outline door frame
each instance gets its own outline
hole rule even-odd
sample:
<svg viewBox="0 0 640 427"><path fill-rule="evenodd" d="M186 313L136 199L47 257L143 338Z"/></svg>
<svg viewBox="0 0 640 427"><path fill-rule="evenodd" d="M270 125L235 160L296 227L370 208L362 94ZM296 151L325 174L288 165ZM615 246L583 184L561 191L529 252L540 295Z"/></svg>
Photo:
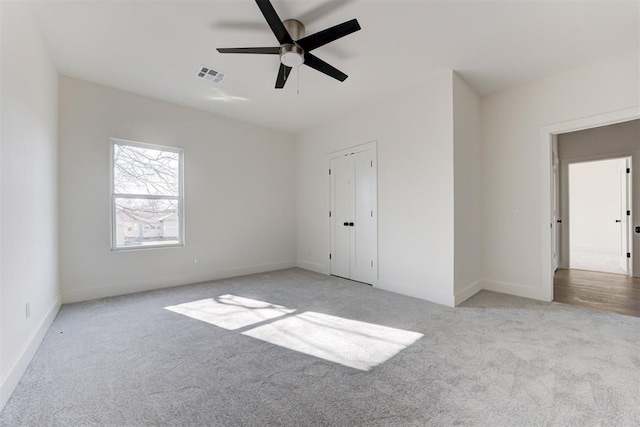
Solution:
<svg viewBox="0 0 640 427"><path fill-rule="evenodd" d="M372 151L375 164L375 170L374 170L376 181L375 193L376 198L374 206L374 211L373 215L376 220L375 258L375 278L370 284L376 288L379 275L379 231L378 208L378 161L377 140L372 141L345 148L327 153L326 157L327 171L331 170L331 160L337 158L351 155L359 152L368 151ZM331 212L331 199L332 195L331 190L331 182L332 176L327 172L327 186L328 190L327 197L329 212ZM328 253L332 253L333 249L333 243L331 225L331 217L327 214L327 220L329 236L329 249ZM331 276L331 259L329 262L329 273Z"/></svg>
<svg viewBox="0 0 640 427"><path fill-rule="evenodd" d="M540 144L540 214L541 267L540 298L549 302L553 301L553 241L551 233L555 232L553 221L553 205L552 200L553 194L552 183L553 163L552 147L553 135L599 127L633 120L640 119L640 106L630 108L544 126L540 128L539 140Z"/></svg>
<svg viewBox="0 0 640 427"><path fill-rule="evenodd" d="M552 198L553 196L552 209L553 215L552 222L555 232L552 233L552 254L553 262L552 262L554 273L561 266L562 247L562 231L565 227L561 227L562 221L562 198L561 187L562 183L561 174L562 172L560 160L558 154L558 146L557 135L554 135L552 144Z"/></svg>
<svg viewBox="0 0 640 427"><path fill-rule="evenodd" d="M595 155L566 158L560 160L560 181L561 187L560 194L561 196L560 205L562 220L560 257L561 261L559 268L566 269L570 269L570 229L571 225L570 218L569 189L569 165L574 164L591 162L605 160L610 160L630 158L631 160L632 176L633 174L633 166L639 157L640 152L636 150L634 151L626 151L606 153ZM632 254L626 275L633 276L633 259L634 257L632 233L629 242L629 250ZM628 219L633 225L633 219L635 215L633 207L634 200L631 194L631 214ZM635 192L632 179L629 185L631 192Z"/></svg>

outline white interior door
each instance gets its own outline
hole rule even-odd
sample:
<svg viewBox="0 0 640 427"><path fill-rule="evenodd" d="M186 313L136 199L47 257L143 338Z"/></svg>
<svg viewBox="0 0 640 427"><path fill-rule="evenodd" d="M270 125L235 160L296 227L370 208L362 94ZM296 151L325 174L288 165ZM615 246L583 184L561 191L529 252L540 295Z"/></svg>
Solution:
<svg viewBox="0 0 640 427"><path fill-rule="evenodd" d="M630 159L626 158L626 168L620 170L620 233L621 237L620 260L620 267L625 273L629 273L630 258L628 254L630 254L631 226L632 221L630 215L631 211L630 188Z"/></svg>
<svg viewBox="0 0 640 427"><path fill-rule="evenodd" d="M373 283L376 278L377 265L375 260L377 251L377 227L374 213L376 205L376 175L374 167L374 160L372 151L368 150L349 156L353 159L354 179L353 224L351 228L351 279L367 283Z"/></svg>
<svg viewBox="0 0 640 427"><path fill-rule="evenodd" d="M554 151L553 176L553 191L554 195L553 200L553 210L552 235L553 247L553 267L554 271L558 269L559 265L560 243L560 239L561 221L559 209L560 209L560 191L559 168L559 160L556 153Z"/></svg>
<svg viewBox="0 0 640 427"><path fill-rule="evenodd" d="M330 242L331 246L330 265L330 274L371 284L375 283L377 276L377 177L375 161L375 152L371 150L363 150L330 159L331 181Z"/></svg>
<svg viewBox="0 0 640 427"><path fill-rule="evenodd" d="M352 161L347 157L331 158L331 219L330 223L331 235L331 247L330 264L331 274L346 278L350 278L351 255L351 231L348 225L349 221L352 221L353 203L353 172Z"/></svg>

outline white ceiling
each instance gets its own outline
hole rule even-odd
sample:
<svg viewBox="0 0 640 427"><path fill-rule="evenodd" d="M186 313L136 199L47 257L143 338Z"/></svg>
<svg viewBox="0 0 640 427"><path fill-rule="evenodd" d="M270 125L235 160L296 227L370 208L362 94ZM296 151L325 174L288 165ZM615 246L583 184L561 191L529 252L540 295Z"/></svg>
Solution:
<svg viewBox="0 0 640 427"><path fill-rule="evenodd" d="M558 73L565 70L639 48L639 1L570 1L473 1L271 0L281 19L296 18L305 23L307 35L356 17L363 30L315 50L316 55L350 76L343 84L308 67L300 66L299 81L300 93L296 94L297 78L294 70L284 90L273 89L279 64L277 55L219 55L215 47L277 46L277 42L253 0L204 1L82 1L30 2L59 71L63 74L226 116L291 132L297 132L328 121L355 108L396 93L411 91L431 72L442 69L454 69L482 95ZM201 63L228 74L220 85L195 78Z"/></svg>

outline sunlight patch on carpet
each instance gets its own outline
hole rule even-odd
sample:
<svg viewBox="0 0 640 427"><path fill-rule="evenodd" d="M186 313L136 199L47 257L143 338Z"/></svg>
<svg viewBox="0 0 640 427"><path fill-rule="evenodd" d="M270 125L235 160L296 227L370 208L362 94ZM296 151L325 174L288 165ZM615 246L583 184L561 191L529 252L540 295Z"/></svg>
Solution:
<svg viewBox="0 0 640 427"><path fill-rule="evenodd" d="M315 312L306 312L295 314L297 310L270 303L232 295L225 295L217 297L164 307L165 309L180 314L229 330L235 330L261 324L240 333L247 336L295 351L353 368L366 371L388 360L421 338L423 334Z"/></svg>
<svg viewBox="0 0 640 427"><path fill-rule="evenodd" d="M229 330L233 330L280 317L287 314L295 312L296 310L265 302L237 296L233 295L224 295L218 297L195 301L172 306L165 307L164 309L177 313L214 325Z"/></svg>
<svg viewBox="0 0 640 427"><path fill-rule="evenodd" d="M248 330L242 334L296 351L357 369L367 371L391 358L421 338L423 334L314 312L306 312Z"/></svg>

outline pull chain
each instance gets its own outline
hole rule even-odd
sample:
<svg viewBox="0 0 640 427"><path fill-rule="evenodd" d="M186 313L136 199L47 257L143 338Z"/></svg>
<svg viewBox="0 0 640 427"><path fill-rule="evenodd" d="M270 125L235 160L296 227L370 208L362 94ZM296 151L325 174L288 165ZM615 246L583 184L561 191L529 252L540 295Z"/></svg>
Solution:
<svg viewBox="0 0 640 427"><path fill-rule="evenodd" d="M297 68L297 95L301 94L300 93L300 89L299 91L300 85L300 76L299 69L300 71L300 66L299 66L295 68Z"/></svg>

